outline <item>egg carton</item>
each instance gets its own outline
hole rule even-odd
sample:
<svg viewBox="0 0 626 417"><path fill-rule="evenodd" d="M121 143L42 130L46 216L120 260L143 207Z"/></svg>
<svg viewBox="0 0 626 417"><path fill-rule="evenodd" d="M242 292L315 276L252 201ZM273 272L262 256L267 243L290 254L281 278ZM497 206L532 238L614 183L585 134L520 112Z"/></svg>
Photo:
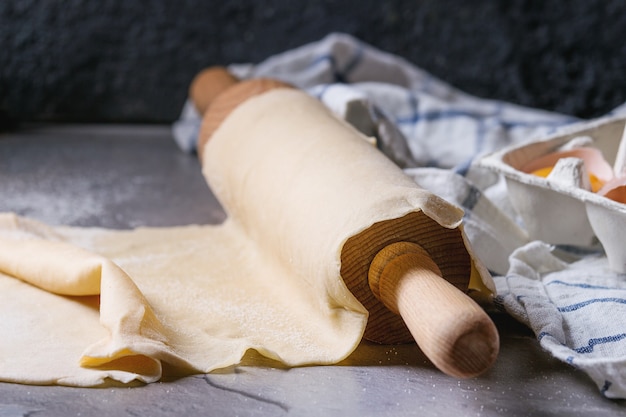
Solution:
<svg viewBox="0 0 626 417"><path fill-rule="evenodd" d="M599 242L603 247L611 268L620 273L626 273L626 141L625 137L626 116L604 118L563 128L554 133L529 142L503 149L481 158L478 164L504 175L509 199L523 222L530 239L543 241L557 245L569 245L584 248L597 248Z"/></svg>

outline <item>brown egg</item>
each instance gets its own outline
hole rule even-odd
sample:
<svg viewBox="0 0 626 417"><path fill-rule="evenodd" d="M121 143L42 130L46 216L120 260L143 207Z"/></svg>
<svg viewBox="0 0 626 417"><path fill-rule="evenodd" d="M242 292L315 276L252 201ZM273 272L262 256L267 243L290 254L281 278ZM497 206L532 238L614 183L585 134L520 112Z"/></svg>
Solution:
<svg viewBox="0 0 626 417"><path fill-rule="evenodd" d="M598 193L603 196L619 203L626 204L626 177L618 177L608 182Z"/></svg>
<svg viewBox="0 0 626 417"><path fill-rule="evenodd" d="M604 195L605 197L613 200L620 203L626 204L626 185L621 185L610 189Z"/></svg>
<svg viewBox="0 0 626 417"><path fill-rule="evenodd" d="M230 87L216 97L210 105L204 115L199 134L197 147L199 156L202 156L203 149L213 133L227 116L240 104L252 97L274 89L283 88L295 88L286 83L276 80L264 78L243 81Z"/></svg>
<svg viewBox="0 0 626 417"><path fill-rule="evenodd" d="M198 73L194 78L189 88L189 97L200 115L204 115L211 102L222 92L239 81L239 80L222 67L209 67Z"/></svg>

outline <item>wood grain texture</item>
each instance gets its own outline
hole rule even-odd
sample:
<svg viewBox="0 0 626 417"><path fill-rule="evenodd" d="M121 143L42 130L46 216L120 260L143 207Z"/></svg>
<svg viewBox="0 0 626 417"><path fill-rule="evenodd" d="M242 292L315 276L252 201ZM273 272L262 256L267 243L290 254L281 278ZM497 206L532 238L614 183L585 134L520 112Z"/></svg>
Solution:
<svg viewBox="0 0 626 417"><path fill-rule="evenodd" d="M281 88L294 88L288 84L272 79L260 78L242 81L232 85L216 96L209 105L203 117L198 139L198 154L201 157L205 145L208 141L213 133L227 116L240 104L253 97L274 89Z"/></svg>
<svg viewBox="0 0 626 417"><path fill-rule="evenodd" d="M386 247L377 254L370 267L369 282L372 291L390 311L400 315L423 352L437 367L445 373L458 378L467 378L477 376L491 367L497 357L499 349L499 338L496 327L484 311L469 297L442 278L440 269L427 252L419 245L407 242L399 242Z"/></svg>
<svg viewBox="0 0 626 417"><path fill-rule="evenodd" d="M204 115L207 109L217 96L231 86L240 81L223 67L210 67L201 71L195 76L190 85L188 95L200 115Z"/></svg>
<svg viewBox="0 0 626 417"><path fill-rule="evenodd" d="M460 230L443 228L436 222L420 211L410 213L403 217L373 224L369 228L347 240L342 249L341 258L341 275L348 288L370 313L368 323L363 337L370 341L387 344L412 343L414 339L401 317L391 311L372 293L368 281L368 273L372 262L377 253L388 245L401 241L415 242L425 248L441 270L443 278L462 291L467 291L471 268L471 261L463 242Z"/></svg>

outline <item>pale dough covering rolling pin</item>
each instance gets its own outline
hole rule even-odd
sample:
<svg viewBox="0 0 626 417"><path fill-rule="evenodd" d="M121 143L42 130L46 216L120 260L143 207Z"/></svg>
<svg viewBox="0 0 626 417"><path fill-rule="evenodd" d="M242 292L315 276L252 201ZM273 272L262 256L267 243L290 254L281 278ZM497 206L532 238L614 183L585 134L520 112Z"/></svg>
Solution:
<svg viewBox="0 0 626 417"><path fill-rule="evenodd" d="M272 247L272 254L285 265L294 265L290 277L307 282L319 291L344 284L371 313L364 337L382 343L406 342L412 340L411 333L431 360L445 372L458 377L476 376L492 364L498 352L498 336L495 327L486 314L472 300L447 282L465 291L474 267L460 227L463 212L418 186L353 128L330 114L318 101L297 90L270 86L267 92L257 95L264 80L253 80L242 83L231 98L217 97L229 105L248 90L251 97L233 111L211 136L200 143L205 177L230 216L253 235L253 239ZM386 269L418 268L418 274L398 284ZM417 264L411 265L411 253L417 256ZM420 256L426 259L426 265L420 265ZM228 169L235 163L238 169Z"/></svg>
<svg viewBox="0 0 626 417"><path fill-rule="evenodd" d="M284 89L261 94L239 105L214 132L203 151L203 172L230 217L223 225L140 229L129 231L51 227L9 214L0 215L0 317L0 380L15 382L91 386L104 384L109 380L154 382L164 375L207 372L238 363L249 348L289 365L334 364L349 356L364 337L393 343L411 338L401 318L387 309L370 291L367 276L374 256L393 242L416 242L426 250L445 279L464 287L471 274L476 289L493 288L488 275L468 251L461 225L462 211L418 187L352 128L333 116L321 103L299 91ZM58 283L46 272L60 264L74 279ZM464 311L452 311L463 322ZM445 306L446 299L434 300Z"/></svg>

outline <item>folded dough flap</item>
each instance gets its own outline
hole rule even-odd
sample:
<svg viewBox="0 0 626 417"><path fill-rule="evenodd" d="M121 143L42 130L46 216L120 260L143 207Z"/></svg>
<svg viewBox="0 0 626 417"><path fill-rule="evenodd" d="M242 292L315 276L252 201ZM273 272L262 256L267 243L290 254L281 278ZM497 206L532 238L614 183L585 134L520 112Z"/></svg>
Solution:
<svg viewBox="0 0 626 417"><path fill-rule="evenodd" d="M100 370L101 374L91 374L88 378L76 377L72 380L70 370L65 378L68 385L96 385L104 378L108 377L123 382L129 382L135 379L145 382L154 382L162 376L162 360L177 368L189 368L188 364L172 351L162 326L146 299L129 276L117 265L107 258L61 240L59 236L53 236L52 230L34 221L4 214L0 219L0 273L17 279L44 291L31 292L33 306L25 305L24 315L43 322L50 322L50 316L56 317L55 337L46 339L41 344L42 352L58 350L63 343L72 346L84 344L82 355L75 360L83 367ZM79 319L82 324L74 326L74 318L61 316L73 303L96 312L95 320L83 334L86 316ZM43 370L38 373L45 384L59 375L50 376ZM44 317L36 317L39 310L43 311ZM57 334L65 335L67 339L59 338ZM12 319L19 320L19 313ZM56 294L56 298L44 294ZM77 375L81 375L81 371L73 371Z"/></svg>
<svg viewBox="0 0 626 417"><path fill-rule="evenodd" d="M461 225L464 211L420 187L351 126L334 116L317 100L298 90L278 89L252 98L237 107L223 122L205 146L202 160L205 177L230 217L271 256L290 268L297 277L344 308L359 310L364 306L371 316L364 336L381 342L396 342L412 340L400 317L386 310L370 292L367 280L369 264L378 251L390 243L407 240L422 245L439 266L445 279L466 291L475 263L468 249ZM490 280L487 271L481 268L481 278ZM372 327L384 330L371 332Z"/></svg>
<svg viewBox="0 0 626 417"><path fill-rule="evenodd" d="M61 295L77 296L96 295L100 294L102 264L108 260L77 247L63 242L36 238L10 239L0 238L0 271L47 291Z"/></svg>

